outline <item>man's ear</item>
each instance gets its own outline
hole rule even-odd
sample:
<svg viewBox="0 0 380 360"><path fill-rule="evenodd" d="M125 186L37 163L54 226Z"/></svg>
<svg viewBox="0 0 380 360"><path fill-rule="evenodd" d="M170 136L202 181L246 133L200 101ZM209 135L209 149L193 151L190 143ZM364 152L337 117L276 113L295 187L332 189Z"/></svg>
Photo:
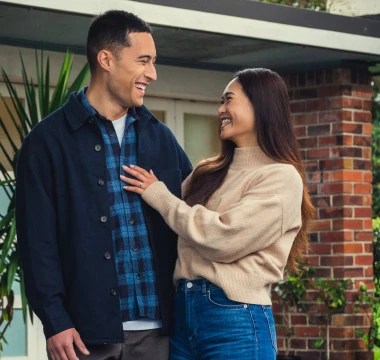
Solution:
<svg viewBox="0 0 380 360"><path fill-rule="evenodd" d="M98 53L97 60L98 62L101 67L106 71L110 71L111 65L114 60L114 56L113 55L110 51L106 50L102 50Z"/></svg>

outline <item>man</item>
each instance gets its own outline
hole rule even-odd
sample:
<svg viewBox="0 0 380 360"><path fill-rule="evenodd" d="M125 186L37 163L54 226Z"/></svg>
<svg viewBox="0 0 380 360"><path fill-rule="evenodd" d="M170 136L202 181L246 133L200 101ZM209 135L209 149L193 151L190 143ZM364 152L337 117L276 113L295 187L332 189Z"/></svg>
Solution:
<svg viewBox="0 0 380 360"><path fill-rule="evenodd" d="M181 182L191 173L191 164L169 129L159 121L142 105L146 87L156 79L155 61L156 51L150 27L137 16L123 11L110 11L94 19L89 30L87 42L87 56L91 71L90 86L70 95L65 105L38 124L25 140L19 155L17 177L17 232L28 300L44 327L49 357L54 360L95 359L145 359L168 360L168 331L172 309L172 276L176 258L176 236L167 226L157 212L142 202L138 196L125 192L120 176L124 173L121 166L135 163L148 170L152 169L174 194L180 196Z"/></svg>

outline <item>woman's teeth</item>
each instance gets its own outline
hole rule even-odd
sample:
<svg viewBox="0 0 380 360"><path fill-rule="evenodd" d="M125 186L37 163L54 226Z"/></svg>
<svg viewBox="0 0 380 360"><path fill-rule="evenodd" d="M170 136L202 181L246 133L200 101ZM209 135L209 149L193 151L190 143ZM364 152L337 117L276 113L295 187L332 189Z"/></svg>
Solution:
<svg viewBox="0 0 380 360"><path fill-rule="evenodd" d="M221 128L222 126L223 128L226 124L231 123L231 119L226 119L222 120Z"/></svg>

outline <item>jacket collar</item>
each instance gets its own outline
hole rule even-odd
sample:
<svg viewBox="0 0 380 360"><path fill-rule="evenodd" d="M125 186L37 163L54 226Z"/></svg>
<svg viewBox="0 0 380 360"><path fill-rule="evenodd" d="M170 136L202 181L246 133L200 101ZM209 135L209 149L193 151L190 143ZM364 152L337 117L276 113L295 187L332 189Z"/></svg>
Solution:
<svg viewBox="0 0 380 360"><path fill-rule="evenodd" d="M87 120L93 116L80 102L77 96L79 92L72 92L63 107L63 110L69 123L71 127L74 131L78 130ZM146 124L150 121L158 122L158 121L153 115L145 106L143 106L136 108L131 108L130 111L131 115L135 117L137 121L139 128L144 128Z"/></svg>

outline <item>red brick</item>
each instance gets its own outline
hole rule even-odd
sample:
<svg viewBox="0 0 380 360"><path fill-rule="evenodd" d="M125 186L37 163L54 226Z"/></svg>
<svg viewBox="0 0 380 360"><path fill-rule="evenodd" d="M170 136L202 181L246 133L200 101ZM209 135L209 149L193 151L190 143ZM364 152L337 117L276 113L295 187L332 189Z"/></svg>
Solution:
<svg viewBox="0 0 380 360"><path fill-rule="evenodd" d="M370 160L354 159L353 164L353 168L357 170L372 170L372 161Z"/></svg>
<svg viewBox="0 0 380 360"><path fill-rule="evenodd" d="M372 184L360 183L362 184L354 184L354 193L357 194L371 194L372 192ZM356 181L358 180L353 180Z"/></svg>
<svg viewBox="0 0 380 360"><path fill-rule="evenodd" d="M320 136L322 137L318 137L318 142L320 147L325 146L329 146L336 145L337 143L337 136Z"/></svg>
<svg viewBox="0 0 380 360"><path fill-rule="evenodd" d="M372 172L364 172L363 175L363 181L365 182L369 182L371 183L373 179L373 177Z"/></svg>
<svg viewBox="0 0 380 360"><path fill-rule="evenodd" d="M299 144L301 149L309 148L313 148L318 146L318 139L315 137L311 137L307 138L304 138L298 139Z"/></svg>
<svg viewBox="0 0 380 360"><path fill-rule="evenodd" d="M353 195L337 195L333 197L333 206L353 205L366 205L365 202L365 196Z"/></svg>
<svg viewBox="0 0 380 360"><path fill-rule="evenodd" d="M372 265L373 263L373 256L371 255L356 255L354 259L355 266L356 265Z"/></svg>
<svg viewBox="0 0 380 360"><path fill-rule="evenodd" d="M337 145L353 145L353 136L351 135L336 135L337 143Z"/></svg>
<svg viewBox="0 0 380 360"><path fill-rule="evenodd" d="M332 180L335 181L354 181L359 182L363 181L363 173L360 171L359 171L340 170L332 172Z"/></svg>
<svg viewBox="0 0 380 360"><path fill-rule="evenodd" d="M318 122L318 115L317 113L313 113L307 114L309 113L303 113L305 114L295 115L295 124L298 125L302 125L317 124Z"/></svg>
<svg viewBox="0 0 380 360"><path fill-rule="evenodd" d="M330 194L349 193L347 194L352 193L352 184L348 183L335 183L331 184L321 184L320 187L320 194L324 194L325 195Z"/></svg>
<svg viewBox="0 0 380 360"><path fill-rule="evenodd" d="M352 95L353 97L357 97L371 99L372 97L372 89L369 87L364 87L354 86L352 89Z"/></svg>
<svg viewBox="0 0 380 360"><path fill-rule="evenodd" d="M363 100L362 102L362 106L363 110L371 111L372 109L372 101L370 100Z"/></svg>
<svg viewBox="0 0 380 360"><path fill-rule="evenodd" d="M362 153L363 155L362 148L356 147L351 147L345 146L343 147L339 147L331 148L331 157L351 157L362 158Z"/></svg>
<svg viewBox="0 0 380 360"><path fill-rule="evenodd" d="M333 124L332 128L332 132L335 133L337 133L362 134L362 128L363 128L361 124L343 123L336 123L338 124Z"/></svg>
<svg viewBox="0 0 380 360"><path fill-rule="evenodd" d="M315 100L310 100L306 101L306 111L308 112L321 111L326 110L330 108L330 99L317 99Z"/></svg>
<svg viewBox="0 0 380 360"><path fill-rule="evenodd" d="M315 326L311 326L305 327L298 326L295 328L296 336L299 337L317 337L319 334L319 327Z"/></svg>
<svg viewBox="0 0 380 360"><path fill-rule="evenodd" d="M372 196L370 195L366 195L368 196L363 196L363 205L372 205Z"/></svg>
<svg viewBox="0 0 380 360"><path fill-rule="evenodd" d="M370 147L372 144L372 137L370 136L354 136L354 145L359 146Z"/></svg>
<svg viewBox="0 0 380 360"><path fill-rule="evenodd" d="M310 254L331 254L331 245L329 244L311 244L309 251Z"/></svg>
<svg viewBox="0 0 380 360"><path fill-rule="evenodd" d="M355 233L355 240L358 241L373 241L373 231L369 232L361 231L363 232L359 232Z"/></svg>
<svg viewBox="0 0 380 360"><path fill-rule="evenodd" d="M318 122L321 123L327 123L345 121L351 121L352 119L352 111L348 110L339 110L337 111L319 112L318 115Z"/></svg>
<svg viewBox="0 0 380 360"><path fill-rule="evenodd" d="M367 253L373 253L373 242L369 243L364 243L364 252Z"/></svg>
<svg viewBox="0 0 380 360"><path fill-rule="evenodd" d="M291 112L294 113L304 112L306 108L305 100L300 102L291 102L290 106L291 108Z"/></svg>
<svg viewBox="0 0 380 360"><path fill-rule="evenodd" d="M307 136L306 135L306 126L297 126L299 127L295 127L295 132L297 137Z"/></svg>
<svg viewBox="0 0 380 360"><path fill-rule="evenodd" d="M330 149L328 148L324 149L312 149L307 151L307 158L310 159L317 158L319 159L324 158L328 158L330 155Z"/></svg>
<svg viewBox="0 0 380 360"><path fill-rule="evenodd" d="M366 268L364 272L364 276L367 277L373 277L374 273L373 271L373 267L371 266L367 268Z"/></svg>
<svg viewBox="0 0 380 360"><path fill-rule="evenodd" d="M321 181L321 172L308 172L307 175L307 182L310 183L320 183Z"/></svg>
<svg viewBox="0 0 380 360"><path fill-rule="evenodd" d="M291 324L294 325L306 325L307 323L307 316L305 315L291 315Z"/></svg>
<svg viewBox="0 0 380 360"><path fill-rule="evenodd" d="M367 229L367 230L371 229L372 231L372 219L364 219L363 222L363 229Z"/></svg>
<svg viewBox="0 0 380 360"><path fill-rule="evenodd" d="M332 345L335 350L345 350L345 351L349 350L354 351L352 350L364 349L365 347L363 340L332 340ZM350 360L354 360L355 358L353 353L348 359ZM340 356L339 359L343 359ZM342 360L346 360L346 357L345 359Z"/></svg>
<svg viewBox="0 0 380 360"><path fill-rule="evenodd" d="M353 254L362 253L363 251L363 245L359 243L346 243L342 244L334 244L332 245L332 249L334 254Z"/></svg>
<svg viewBox="0 0 380 360"><path fill-rule="evenodd" d="M345 338L343 339L350 338L354 338L354 329L352 328L333 327L330 327L330 337L333 338Z"/></svg>
<svg viewBox="0 0 380 360"><path fill-rule="evenodd" d="M329 196L317 197L313 196L315 197L312 197L313 204L319 208L326 207L332 206L331 205L331 200Z"/></svg>
<svg viewBox="0 0 380 360"><path fill-rule="evenodd" d="M331 221L329 220L314 220L313 225L313 229L317 230L315 231L327 230L331 230Z"/></svg>
<svg viewBox="0 0 380 360"><path fill-rule="evenodd" d="M354 208L354 216L358 218L362 217L371 218L372 218L372 208L368 207L362 207L360 208Z"/></svg>
<svg viewBox="0 0 380 360"><path fill-rule="evenodd" d="M315 171L319 170L318 161L319 160L305 160L304 163L305 169L309 172Z"/></svg>
<svg viewBox="0 0 380 360"><path fill-rule="evenodd" d="M307 133L308 131L308 136L326 135L330 134L330 128L331 130L330 124L320 124L318 125L309 125L308 128Z"/></svg>
<svg viewBox="0 0 380 360"><path fill-rule="evenodd" d="M356 111L352 114L355 116L353 117L355 122L362 122L371 123L372 119L372 115L371 112L367 111Z"/></svg>
<svg viewBox="0 0 380 360"><path fill-rule="evenodd" d="M290 344L291 349L301 349L305 350L307 347L307 343L306 339L291 339Z"/></svg>
<svg viewBox="0 0 380 360"><path fill-rule="evenodd" d="M363 134L371 135L372 133L372 124L363 124Z"/></svg>
<svg viewBox="0 0 380 360"><path fill-rule="evenodd" d="M352 231L334 231L332 232L320 232L319 237L320 235L320 241L326 243L333 242L352 241L353 239L353 235Z"/></svg>
<svg viewBox="0 0 380 360"><path fill-rule="evenodd" d="M362 315L354 315L336 314L332 319L332 325L335 326L363 326L364 324L364 320Z"/></svg>
<svg viewBox="0 0 380 360"><path fill-rule="evenodd" d="M363 150L362 155L363 153L363 158L370 159L371 159L372 155L372 148L370 147L366 148L361 149Z"/></svg>
<svg viewBox="0 0 380 360"><path fill-rule="evenodd" d="M353 212L352 208L344 207L342 208L333 208L319 209L318 211L320 220L321 219L329 219L347 217L352 217Z"/></svg>
<svg viewBox="0 0 380 360"><path fill-rule="evenodd" d="M320 261L318 260L320 260L319 256L316 256L306 255L305 258L312 266L318 266L320 265Z"/></svg>
<svg viewBox="0 0 380 360"><path fill-rule="evenodd" d="M330 182L332 178L331 173L329 172L323 172L323 183Z"/></svg>
<svg viewBox="0 0 380 360"><path fill-rule="evenodd" d="M363 229L363 220L357 220L343 219L339 219L337 220L333 220L333 229L336 230L351 229L355 230L359 229Z"/></svg>
<svg viewBox="0 0 380 360"><path fill-rule="evenodd" d="M334 268L333 271L333 277L337 279L350 278L362 278L364 272L362 267L356 268L346 267L342 267L344 268Z"/></svg>
<svg viewBox="0 0 380 360"><path fill-rule="evenodd" d="M346 266L353 265L353 256L342 255L340 256L325 256L321 257L320 262L321 266L335 266L333 267L340 266Z"/></svg>

